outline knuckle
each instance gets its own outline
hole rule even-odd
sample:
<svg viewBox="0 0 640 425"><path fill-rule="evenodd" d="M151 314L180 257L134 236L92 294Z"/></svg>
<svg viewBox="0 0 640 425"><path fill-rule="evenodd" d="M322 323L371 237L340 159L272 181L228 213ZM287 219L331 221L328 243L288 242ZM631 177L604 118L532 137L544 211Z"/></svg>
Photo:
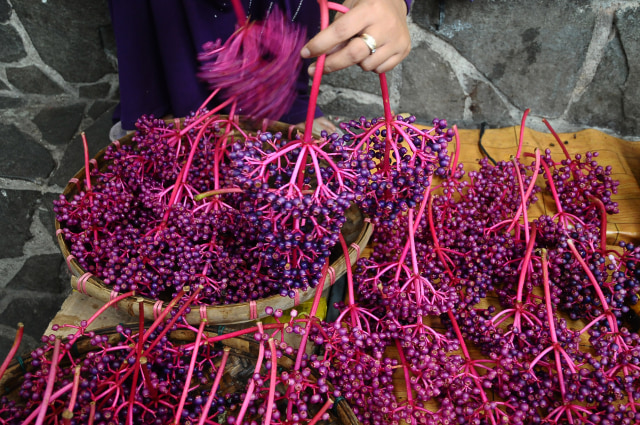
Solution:
<svg viewBox="0 0 640 425"><path fill-rule="evenodd" d="M365 61L360 64L361 69L362 69L367 72L372 71L376 68L373 65Z"/></svg>
<svg viewBox="0 0 640 425"><path fill-rule="evenodd" d="M345 49L345 55L347 59L350 63L357 63L361 62L363 58L362 55L360 47L359 47L353 43L350 43Z"/></svg>
<svg viewBox="0 0 640 425"><path fill-rule="evenodd" d="M351 37L352 30L346 23L342 23L341 20L337 20L332 24L333 26L333 30L337 38L341 40L346 40Z"/></svg>

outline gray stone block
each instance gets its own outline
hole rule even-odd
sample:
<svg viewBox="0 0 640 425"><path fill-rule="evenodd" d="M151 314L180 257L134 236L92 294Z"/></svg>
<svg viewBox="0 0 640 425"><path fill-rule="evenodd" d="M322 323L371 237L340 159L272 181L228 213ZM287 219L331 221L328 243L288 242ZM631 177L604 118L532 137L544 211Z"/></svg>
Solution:
<svg viewBox="0 0 640 425"><path fill-rule="evenodd" d="M95 120L109 110L113 110L113 109L119 102L112 100L96 100L90 107L88 112L88 116Z"/></svg>
<svg viewBox="0 0 640 425"><path fill-rule="evenodd" d="M622 105L624 113L624 119L623 130L624 134L640 137L640 7L632 8L618 12L616 16L616 23L629 72L623 88L623 94Z"/></svg>
<svg viewBox="0 0 640 425"><path fill-rule="evenodd" d="M31 238L31 234L29 230L33 215L37 205L39 197L39 193L34 191L22 191L4 189L0 191L0 236L0 258L13 258L23 256L23 247L26 241Z"/></svg>
<svg viewBox="0 0 640 425"><path fill-rule="evenodd" d="M320 106L325 114L336 116L336 119L340 121L347 121L353 119L357 119L362 116L370 119L383 116L384 112L382 102L375 104L365 102L361 102L351 97L340 96L338 92L338 96L326 103L321 105Z"/></svg>
<svg viewBox="0 0 640 425"><path fill-rule="evenodd" d="M11 16L12 10L11 6L8 1L9 0L0 0L0 23L3 23L7 21Z"/></svg>
<svg viewBox="0 0 640 425"><path fill-rule="evenodd" d="M21 39L18 33L14 27L10 25L0 25L0 62L9 63L14 62L26 56L26 52ZM0 13L2 13L1 8Z"/></svg>
<svg viewBox="0 0 640 425"><path fill-rule="evenodd" d="M105 26L110 26L110 18L106 0L83 2L81 7L76 0L62 0L55 2L14 2L14 7L32 42L43 61L60 73L67 82L82 83L98 81L104 74L116 72L114 66L108 59L104 50L102 33Z"/></svg>
<svg viewBox="0 0 640 425"><path fill-rule="evenodd" d="M23 97L1 96L0 97L0 110L3 109L9 109L18 108L24 106L26 102L24 98Z"/></svg>
<svg viewBox="0 0 640 425"><path fill-rule="evenodd" d="M44 193L41 199L39 207L37 213L41 223L43 224L51 236L53 244L57 247L58 243L57 237L55 233L55 214L53 210L53 201L59 198L59 193Z"/></svg>
<svg viewBox="0 0 640 425"><path fill-rule="evenodd" d="M59 164L49 180L49 184L56 184L64 188L68 184L68 180L74 176L80 169L84 167L84 151L81 137L78 135L69 143ZM109 136L109 131L112 125L111 119L113 107L104 113L89 127L84 131L86 136L91 158L110 143Z"/></svg>
<svg viewBox="0 0 640 425"><path fill-rule="evenodd" d="M433 118L444 118L450 120L462 119L465 101L464 93L459 85L451 67L447 62L440 59L428 45L422 45L414 48L411 55L403 62L403 82L400 90L401 96L399 111L414 115L421 121L431 122Z"/></svg>
<svg viewBox="0 0 640 425"><path fill-rule="evenodd" d="M54 95L63 93L62 89L58 84L53 81L38 67L33 65L22 67L12 67L6 68L7 79L11 84L23 93L47 95Z"/></svg>
<svg viewBox="0 0 640 425"><path fill-rule="evenodd" d="M25 326L25 333L37 339L44 333L49 323L58 311L64 300L64 295L56 295L46 294L42 296L38 296L26 290L24 293L13 293L14 299L10 302L0 316L0 323L7 326L16 327L17 323L22 322Z"/></svg>
<svg viewBox="0 0 640 425"><path fill-rule="evenodd" d="M111 84L102 82L103 83L99 83L84 85L79 87L79 96L82 98L94 99L98 99L107 98L109 94L111 88Z"/></svg>
<svg viewBox="0 0 640 425"><path fill-rule="evenodd" d="M43 147L32 138L19 130L15 125L0 124L0 147L3 154L3 159L0 163L0 175L7 177L15 177L28 179L47 178L54 168L55 164L48 150Z"/></svg>
<svg viewBox="0 0 640 425"><path fill-rule="evenodd" d="M475 123L487 122L491 127L506 127L514 124L508 108L492 87L488 84L476 80L473 85L469 95L471 102L469 108L472 114L472 121Z"/></svg>
<svg viewBox="0 0 640 425"><path fill-rule="evenodd" d="M616 36L608 45L604 56L597 69L595 76L585 92L578 101L570 107L567 116L571 121L586 126L592 126L608 128L622 134L624 128L625 114L623 108L623 90L625 82L628 78L628 70L624 53L619 40Z"/></svg>
<svg viewBox="0 0 640 425"><path fill-rule="evenodd" d="M17 328L17 323L16 323L4 328L2 333L0 336L0 361L4 361L12 346ZM20 357L24 358L30 355L30 352L42 345L41 344L40 339L41 335L31 336L25 329L21 343L15 357L13 358Z"/></svg>
<svg viewBox="0 0 640 425"><path fill-rule="evenodd" d="M353 66L346 69L323 76L322 83L327 84L333 87L343 87L377 95L381 95L381 89L379 75L373 72L366 72L357 66ZM393 70L386 74L388 85L391 86L400 76L398 70Z"/></svg>
<svg viewBox="0 0 640 425"><path fill-rule="evenodd" d="M62 267L67 267L62 254L50 254L48 255L40 255L29 257L25 262L22 268L7 285L6 289L25 291L35 291L41 293L62 294L66 294L70 291L69 276L61 274Z"/></svg>
<svg viewBox="0 0 640 425"><path fill-rule="evenodd" d="M48 143L56 145L64 145L68 144L75 134L84 115L84 111L86 106L84 103L75 103L70 105L51 107L52 106L45 107L37 114L33 120L41 132L44 138Z"/></svg>
<svg viewBox="0 0 640 425"><path fill-rule="evenodd" d="M559 2L552 0L531 1L525 0L479 2L451 1L444 2L444 12L440 14L440 1L428 0L418 7L425 17L416 22L441 37L477 68L484 75L519 109L531 108L536 114L552 117L560 116L567 106L590 42L596 14L584 1L570 0Z"/></svg>

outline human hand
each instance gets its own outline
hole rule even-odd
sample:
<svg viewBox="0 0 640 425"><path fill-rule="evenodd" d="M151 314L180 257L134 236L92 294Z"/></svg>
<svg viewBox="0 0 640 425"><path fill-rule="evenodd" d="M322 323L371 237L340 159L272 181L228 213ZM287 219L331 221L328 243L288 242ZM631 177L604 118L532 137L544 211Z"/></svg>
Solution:
<svg viewBox="0 0 640 425"><path fill-rule="evenodd" d="M350 9L346 14L338 14L333 23L319 33L306 44L301 51L301 57L306 58L318 57L323 54L327 54L324 66L323 73L327 74L357 64L364 70L379 73L388 72L401 62L409 54L411 47L411 42L406 17L406 4L404 0L345 0L344 6ZM375 39L376 47L374 54L360 35L367 34ZM309 67L308 71L311 76L315 71L315 63Z"/></svg>

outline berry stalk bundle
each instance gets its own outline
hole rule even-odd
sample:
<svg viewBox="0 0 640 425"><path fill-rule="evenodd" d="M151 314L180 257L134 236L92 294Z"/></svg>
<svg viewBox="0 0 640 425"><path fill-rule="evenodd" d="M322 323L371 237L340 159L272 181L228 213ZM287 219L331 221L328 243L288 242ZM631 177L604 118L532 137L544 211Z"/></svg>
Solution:
<svg viewBox="0 0 640 425"><path fill-rule="evenodd" d="M255 423L278 424L352 423L346 407L342 410L348 414L341 417L329 410L336 403L329 384L312 370L308 356L283 341L286 333L304 334L306 329L319 324L314 317L292 314L289 322L280 322L281 311L270 311L277 321L219 335L207 331L205 317L197 328L185 322L183 314L200 288L196 288L185 303L178 297L172 301L179 309L166 309L153 323L146 325L140 308L140 324L128 326L118 325L115 330L96 332L86 330L100 313L76 326L76 331L63 340L55 336L43 337L44 346L34 351L28 361L9 370L7 376L15 379L3 379L4 369L0 375L4 388L20 383L11 394L0 397L0 423L5 424L109 424L113 423L204 424L226 423L231 424Z"/></svg>
<svg viewBox="0 0 640 425"><path fill-rule="evenodd" d="M513 159L493 165L482 159L479 170L467 173L454 159L449 175L428 188L423 201L389 225L380 223L375 231L371 258L359 260L353 280L356 301L344 309L358 310L356 326L347 319L333 326L341 332L340 344L335 344L327 374L334 377L334 385L347 397L359 419L365 423L576 424L632 424L640 421L638 400L640 385L640 336L626 328L625 318L636 301L640 287L636 273L639 250L631 243L621 243L619 250L605 246L606 212L617 213L617 204L610 199L619 184L611 179L611 168L598 165L596 152L554 159L549 151L522 154L521 147ZM544 189L550 193L557 213L529 220L528 210ZM367 365L368 357L400 369L406 389L392 386L388 370ZM521 157L532 158L528 164ZM388 354L395 347L397 355Z"/></svg>

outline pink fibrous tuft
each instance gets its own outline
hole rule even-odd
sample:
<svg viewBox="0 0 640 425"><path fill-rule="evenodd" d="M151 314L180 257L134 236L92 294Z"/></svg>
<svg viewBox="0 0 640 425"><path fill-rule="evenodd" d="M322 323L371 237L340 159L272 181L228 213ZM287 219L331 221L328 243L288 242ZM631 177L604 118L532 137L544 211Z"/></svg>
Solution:
<svg viewBox="0 0 640 425"><path fill-rule="evenodd" d="M302 63L299 53L305 41L305 30L287 19L278 9L274 9L265 20L258 22L248 22L237 30L224 44L219 41L206 43L199 58L203 63L199 75L209 86L212 90L219 89L223 98L235 100L237 113L255 118L266 118L277 120L290 108L294 100L295 85Z"/></svg>

